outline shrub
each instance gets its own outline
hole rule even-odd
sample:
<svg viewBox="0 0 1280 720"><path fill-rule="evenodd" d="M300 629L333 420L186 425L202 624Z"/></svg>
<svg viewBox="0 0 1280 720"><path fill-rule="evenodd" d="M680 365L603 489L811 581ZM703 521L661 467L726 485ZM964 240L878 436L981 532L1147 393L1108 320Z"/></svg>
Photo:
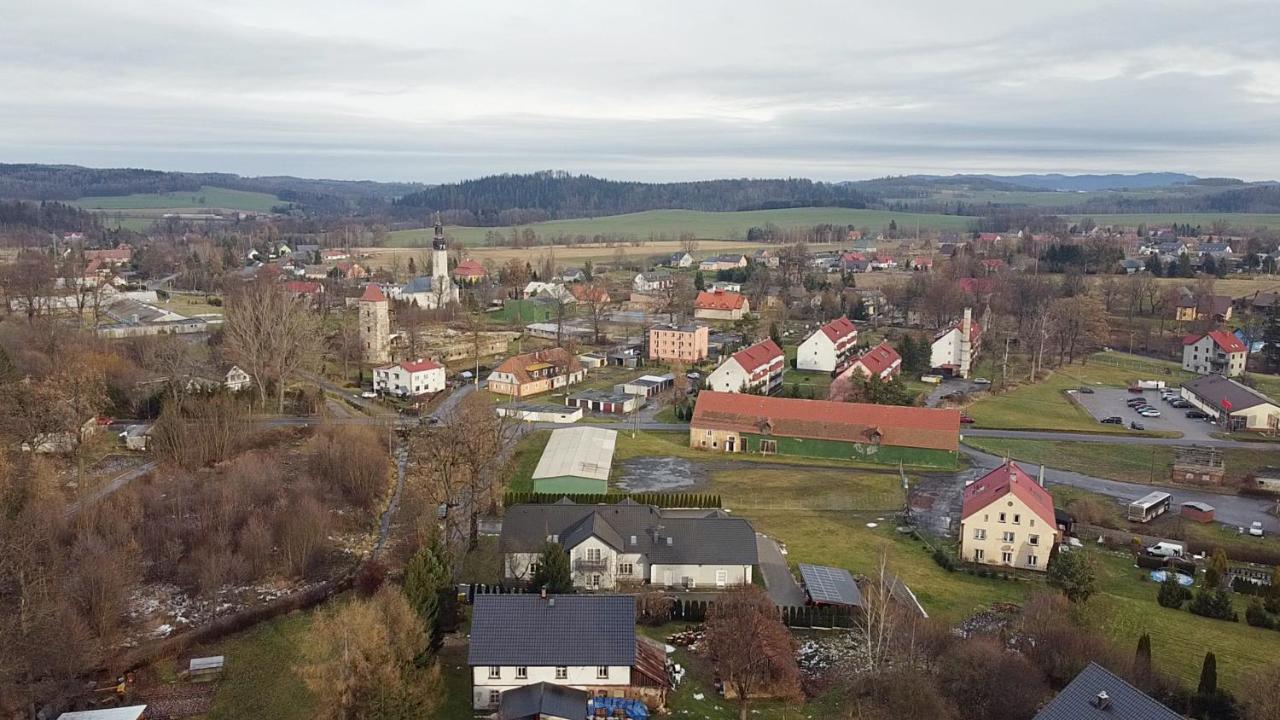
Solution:
<svg viewBox="0 0 1280 720"><path fill-rule="evenodd" d="M1176 577L1173 573L1169 573L1161 584L1158 592L1157 599L1158 604L1164 607L1176 609L1181 609L1182 605L1190 598L1191 592L1187 589L1178 584Z"/></svg>
<svg viewBox="0 0 1280 720"><path fill-rule="evenodd" d="M1248 605L1245 615L1246 621L1250 626L1272 629L1276 628L1276 622L1266 611L1260 598L1254 597Z"/></svg>
<svg viewBox="0 0 1280 720"><path fill-rule="evenodd" d="M385 581L387 574L387 568L378 560L371 558L364 561L359 567L354 582L355 590L364 598L372 597L381 588Z"/></svg>
<svg viewBox="0 0 1280 720"><path fill-rule="evenodd" d="M932 555L934 562L947 571L950 572L955 570L955 562L951 555L947 553L940 548L934 550Z"/></svg>
<svg viewBox="0 0 1280 720"><path fill-rule="evenodd" d="M1202 587L1194 593L1188 608L1191 613L1205 617L1233 621L1237 621L1238 617L1234 610L1229 592L1215 588Z"/></svg>

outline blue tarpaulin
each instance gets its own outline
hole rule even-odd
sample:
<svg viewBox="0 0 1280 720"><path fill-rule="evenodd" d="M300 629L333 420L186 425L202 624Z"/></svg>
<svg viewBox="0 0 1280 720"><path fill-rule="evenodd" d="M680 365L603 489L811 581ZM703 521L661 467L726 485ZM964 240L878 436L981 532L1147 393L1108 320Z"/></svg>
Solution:
<svg viewBox="0 0 1280 720"><path fill-rule="evenodd" d="M594 718L596 709L601 708L606 709L609 718L615 718L614 710L621 708L626 713L627 720L648 720L649 714L647 706L640 700L604 697L593 697L590 702L590 712Z"/></svg>

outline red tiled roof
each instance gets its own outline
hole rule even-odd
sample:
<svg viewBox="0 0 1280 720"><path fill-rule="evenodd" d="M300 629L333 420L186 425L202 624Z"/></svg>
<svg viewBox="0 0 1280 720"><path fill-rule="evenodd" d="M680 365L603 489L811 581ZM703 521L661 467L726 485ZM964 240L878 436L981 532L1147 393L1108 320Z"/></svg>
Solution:
<svg viewBox="0 0 1280 720"><path fill-rule="evenodd" d="M320 292L322 286L318 282L300 281L288 281L283 285L288 292L300 294L312 294Z"/></svg>
<svg viewBox="0 0 1280 720"><path fill-rule="evenodd" d="M889 446L912 447L956 452L959 440L960 414L959 409L940 409L781 398L709 391L702 391L698 397L690 427L698 429L715 429L757 434L863 443L877 442Z"/></svg>
<svg viewBox="0 0 1280 720"><path fill-rule="evenodd" d="M846 317L840 317L824 325L819 329L834 343L850 335L857 336L857 330L851 321Z"/></svg>
<svg viewBox="0 0 1280 720"><path fill-rule="evenodd" d="M895 362L900 363L901 359L900 355L887 341L883 341L878 345L869 349L856 358L853 365L861 364L863 368L873 375L878 377L882 373L891 368Z"/></svg>
<svg viewBox="0 0 1280 720"><path fill-rule="evenodd" d="M734 353L733 358L743 369L749 372L756 368L770 364L774 361L783 356L783 352L771 338Z"/></svg>
<svg viewBox="0 0 1280 720"><path fill-rule="evenodd" d="M841 261L846 263L857 262L862 262L866 259L864 254L856 252L847 252L842 254Z"/></svg>
<svg viewBox="0 0 1280 720"><path fill-rule="evenodd" d="M481 277L486 276L487 272L482 264L472 259L467 259L462 261L454 268L453 273L455 276L466 277Z"/></svg>
<svg viewBox="0 0 1280 720"><path fill-rule="evenodd" d="M580 371L583 367L577 357L562 348L557 347L514 356L506 360L497 367L495 371L513 375L519 383L524 384L532 380L528 370L529 366L540 363L546 363L563 369L564 373L572 373Z"/></svg>
<svg viewBox="0 0 1280 720"><path fill-rule="evenodd" d="M441 365L429 359L419 359L412 361L406 361L399 364L402 369L411 373L420 372L442 368Z"/></svg>
<svg viewBox="0 0 1280 720"><path fill-rule="evenodd" d="M962 518L967 518L1011 492L1020 499L1050 528L1057 528L1052 497L1047 490L1039 485L1036 480L1010 460L963 489L963 499Z"/></svg>
<svg viewBox="0 0 1280 720"><path fill-rule="evenodd" d="M1213 330L1203 335L1189 335L1184 337L1183 344L1188 345L1196 343L1206 336L1210 337L1217 346L1221 348L1224 352L1231 353L1244 352L1246 348L1243 342L1233 334L1220 330Z"/></svg>
<svg viewBox="0 0 1280 720"><path fill-rule="evenodd" d="M380 287L375 283L366 284L365 290L360 299L361 302L385 302L387 299Z"/></svg>
<svg viewBox="0 0 1280 720"><path fill-rule="evenodd" d="M743 295L732 292L716 290L714 291L703 291L699 293L695 302L695 309L720 310L736 310L742 308L745 300Z"/></svg>
<svg viewBox="0 0 1280 720"><path fill-rule="evenodd" d="M584 302L590 300L597 302L609 302L609 296L606 290L602 287L590 284L582 284L576 283L568 286L568 288L575 299Z"/></svg>
<svg viewBox="0 0 1280 720"><path fill-rule="evenodd" d="M933 264L933 258L930 256L917 256L912 259L912 264L921 266Z"/></svg>

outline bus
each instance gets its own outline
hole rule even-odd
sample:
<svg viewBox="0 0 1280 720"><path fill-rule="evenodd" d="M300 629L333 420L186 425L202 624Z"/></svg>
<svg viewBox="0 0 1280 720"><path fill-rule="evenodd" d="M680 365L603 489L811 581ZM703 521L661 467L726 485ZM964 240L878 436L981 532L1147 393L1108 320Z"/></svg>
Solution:
<svg viewBox="0 0 1280 720"><path fill-rule="evenodd" d="M1127 515L1129 521L1144 523L1149 522L1169 510L1171 503L1171 495L1165 492L1155 491L1129 504Z"/></svg>

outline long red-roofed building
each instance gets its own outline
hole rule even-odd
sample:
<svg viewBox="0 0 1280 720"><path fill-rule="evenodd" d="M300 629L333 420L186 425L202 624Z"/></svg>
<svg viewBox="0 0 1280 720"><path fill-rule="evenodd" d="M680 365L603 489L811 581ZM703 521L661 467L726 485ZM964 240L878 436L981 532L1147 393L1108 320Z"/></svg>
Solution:
<svg viewBox="0 0 1280 720"><path fill-rule="evenodd" d="M849 403L703 391L699 395L690 427L690 447L717 452L774 454L954 468L959 444L960 410Z"/></svg>
<svg viewBox="0 0 1280 720"><path fill-rule="evenodd" d="M694 317L699 319L722 320L740 320L750 312L750 304L746 297L738 293L720 290L700 291L695 301Z"/></svg>
<svg viewBox="0 0 1280 720"><path fill-rule="evenodd" d="M711 390L729 393L748 392L770 394L781 388L785 371L785 356L782 349L771 338L734 353L706 378L706 387Z"/></svg>
<svg viewBox="0 0 1280 720"><path fill-rule="evenodd" d="M1059 537L1052 496L1037 480L1011 461L1006 460L1003 464L967 486L963 492L961 528L961 558L967 562L1043 571L1047 568L1049 558Z"/></svg>

